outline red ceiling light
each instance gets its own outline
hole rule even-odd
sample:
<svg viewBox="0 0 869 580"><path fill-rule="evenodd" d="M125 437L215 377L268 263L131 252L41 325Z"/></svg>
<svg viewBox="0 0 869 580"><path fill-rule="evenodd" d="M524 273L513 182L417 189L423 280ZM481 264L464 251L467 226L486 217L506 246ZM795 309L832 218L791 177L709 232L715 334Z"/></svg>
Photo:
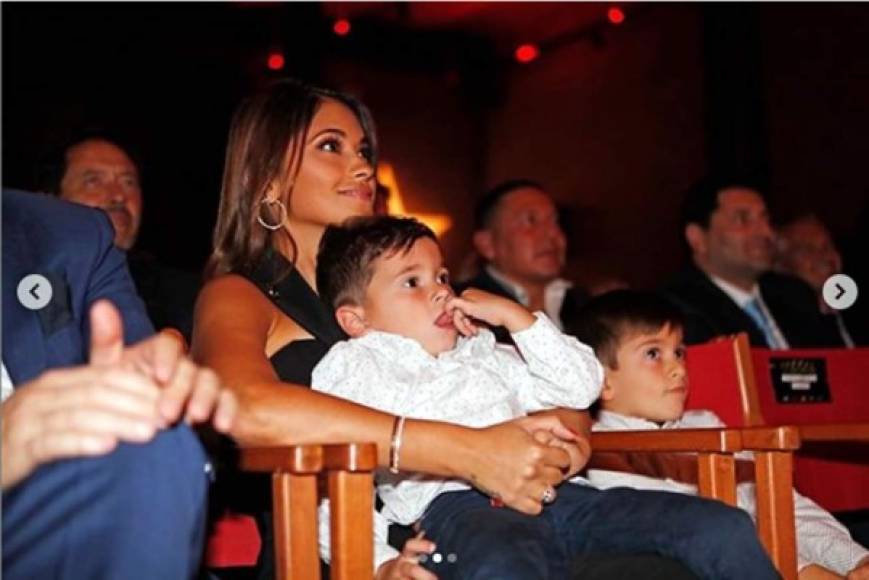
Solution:
<svg viewBox="0 0 869 580"><path fill-rule="evenodd" d="M538 58L540 54L539 48L535 44L527 43L519 46L515 51L515 57L518 62L523 63L529 63Z"/></svg>
<svg viewBox="0 0 869 580"><path fill-rule="evenodd" d="M351 26L349 20L345 19L340 19L334 22L333 29L334 33L339 36L346 36L351 31Z"/></svg>
<svg viewBox="0 0 869 580"><path fill-rule="evenodd" d="M267 65L270 70L276 71L280 70L285 66L285 60L284 55L278 52L274 52L269 55L267 61Z"/></svg>
<svg viewBox="0 0 869 580"><path fill-rule="evenodd" d="M623 10L617 7L613 7L608 10L607 15L609 22L615 25L618 25L623 23L625 19L625 14Z"/></svg>

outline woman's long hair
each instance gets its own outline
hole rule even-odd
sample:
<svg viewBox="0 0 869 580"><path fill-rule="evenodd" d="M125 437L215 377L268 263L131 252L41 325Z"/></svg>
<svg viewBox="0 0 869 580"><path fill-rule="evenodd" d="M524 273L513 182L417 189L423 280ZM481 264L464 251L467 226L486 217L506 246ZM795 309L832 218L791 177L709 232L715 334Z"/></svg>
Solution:
<svg viewBox="0 0 869 580"><path fill-rule="evenodd" d="M304 145L311 122L324 99L333 99L347 105L357 117L370 147L373 167L377 162L377 144L373 121L367 108L352 96L332 90L316 87L294 79L282 79L269 84L266 88L247 98L238 106L232 118L226 152L218 216L213 236L213 249L205 270L206 279L227 273L249 273L256 267L272 243L271 235L287 235L293 251L291 262L295 260L296 242L284 227L272 232L257 223L257 217L261 216L270 223L276 223L283 217L276 207L261 204L270 186L275 182L282 189L280 200L289 208L292 183L301 166Z"/></svg>

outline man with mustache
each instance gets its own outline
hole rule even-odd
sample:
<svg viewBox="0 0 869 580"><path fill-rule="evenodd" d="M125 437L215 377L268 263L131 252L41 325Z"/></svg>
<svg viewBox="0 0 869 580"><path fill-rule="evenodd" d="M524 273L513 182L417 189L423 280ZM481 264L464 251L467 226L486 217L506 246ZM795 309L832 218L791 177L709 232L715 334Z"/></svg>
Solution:
<svg viewBox="0 0 869 580"><path fill-rule="evenodd" d="M719 335L747 332L752 345L778 349L835 346L838 342L820 318L815 296L811 288L796 278L770 271L774 254L774 237L765 200L756 188L738 181L706 178L692 188L683 207L684 236L691 253L692 266L676 275L662 291L683 310L686 318L685 344L703 343Z"/></svg>
<svg viewBox="0 0 869 580"><path fill-rule="evenodd" d="M64 170L60 179L58 194L62 199L102 209L107 213L115 230L115 246L128 252L135 243L140 228L142 209L142 195L138 168L126 151L108 139L94 136L70 145L65 151Z"/></svg>
<svg viewBox="0 0 869 580"><path fill-rule="evenodd" d="M115 232L114 243L118 248L127 252L127 261L138 292L145 302L149 317L157 329L174 328L189 342L192 330L192 312L199 285L197 277L188 272L161 264L152 254L134 248L141 224L143 204L139 167L131 155L117 140L106 133L89 131L68 142L58 159L47 169L47 181L43 187L65 200L104 210L110 219Z"/></svg>
<svg viewBox="0 0 869 580"><path fill-rule="evenodd" d="M572 283L560 277L565 264L566 250L566 237L560 226L556 205L541 184L528 179L517 179L504 182L494 187L481 198L475 210L475 232L473 236L474 247L485 263L478 275L458 285L457 292L473 287L513 299L533 311L544 311L560 329L578 307L587 301L588 296L582 289L573 287ZM493 329L499 341L510 342L508 334L501 329Z"/></svg>

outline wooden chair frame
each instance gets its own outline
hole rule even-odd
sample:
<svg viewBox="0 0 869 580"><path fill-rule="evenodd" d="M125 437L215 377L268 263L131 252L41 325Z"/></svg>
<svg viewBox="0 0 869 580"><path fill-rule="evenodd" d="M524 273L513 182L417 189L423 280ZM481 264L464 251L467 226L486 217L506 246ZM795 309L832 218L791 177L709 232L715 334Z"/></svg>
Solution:
<svg viewBox="0 0 869 580"><path fill-rule="evenodd" d="M775 472L782 469L793 471L794 461L793 454L775 449L775 442L758 441L756 437L767 438L777 427L767 425L761 408L757 377L750 343L746 333L739 333L725 339L731 348L738 390L744 449L755 451L755 463L757 483L757 525L762 541L777 565L784 559L790 559L787 553L795 533L792 495L779 483L774 485L762 484L762 480L772 478L782 480ZM846 442L869 441L869 423L830 423L826 424L796 424L787 428L797 433L798 446L831 442ZM788 577L790 573L780 566L783 576ZM793 528L790 532L784 531L784 527ZM787 566L795 573L795 567Z"/></svg>
<svg viewBox="0 0 869 580"><path fill-rule="evenodd" d="M794 426L778 427L724 428L647 431L594 432L591 441L593 453L618 452L692 452L697 454L699 495L736 506L736 479L734 454L740 451L752 451L755 455L755 473L757 493L757 524L759 537L775 566L786 580L797 579L796 547L792 485L792 454L800 445L800 433Z"/></svg>
<svg viewBox="0 0 869 580"><path fill-rule="evenodd" d="M373 577L373 473L377 463L376 446L372 443L347 443L349 444L245 448L241 449L240 464L244 471L271 473L272 479L273 516L276 573L278 580L302 579L307 580L321 580L318 539L318 494L317 479L322 474L326 475L330 501L331 565L331 580L348 580Z"/></svg>
<svg viewBox="0 0 869 580"><path fill-rule="evenodd" d="M317 478L325 474L328 480L328 493L332 504L330 528L332 539L331 579L338 580L368 578L373 575L373 534L359 531L372 529L373 473L376 466L376 447L372 444L343 444L339 445L306 445L241 449L240 466L245 471L270 473L272 477L274 543L277 579L285 580L298 578L320 580L317 520ZM745 450L755 451L758 498L758 530L763 544L785 579L796 578L796 563L792 499L791 454L800 444L798 432L792 427L742 429L725 428L664 431L598 432L591 434L594 452L695 452L698 456L699 495L736 505L735 453Z"/></svg>

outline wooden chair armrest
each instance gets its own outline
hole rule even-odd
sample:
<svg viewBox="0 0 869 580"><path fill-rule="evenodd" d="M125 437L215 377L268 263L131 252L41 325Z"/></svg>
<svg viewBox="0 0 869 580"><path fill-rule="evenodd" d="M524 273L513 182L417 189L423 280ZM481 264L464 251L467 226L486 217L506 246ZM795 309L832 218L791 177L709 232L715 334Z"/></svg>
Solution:
<svg viewBox="0 0 869 580"><path fill-rule="evenodd" d="M373 472L377 466L377 449L375 443L348 443L344 444L335 444L323 445L324 459L324 470L339 470L353 472Z"/></svg>
<svg viewBox="0 0 869 580"><path fill-rule="evenodd" d="M746 427L741 429L742 445L743 450L752 451L795 451L800 448L802 442L801 429L796 426L778 426L776 427Z"/></svg>
<svg viewBox="0 0 869 580"><path fill-rule="evenodd" d="M692 452L697 453L697 475L698 491L701 496L716 499L731 505L736 505L736 485L735 464L733 454L741 450L741 434L740 429L720 428L691 429L640 431L592 432L591 443L593 452L648 452L653 453Z"/></svg>
<svg viewBox="0 0 869 580"><path fill-rule="evenodd" d="M869 441L869 423L863 422L858 423L811 424L797 425L803 443L815 443L829 441L854 441L865 442Z"/></svg>
<svg viewBox="0 0 869 580"><path fill-rule="evenodd" d="M261 447L244 447L239 449L239 463L241 470L245 471L266 473L281 472L296 474L315 474L321 472L324 466L324 451L323 446L316 444L296 445Z"/></svg>
<svg viewBox="0 0 869 580"><path fill-rule="evenodd" d="M591 434L591 444L593 452L698 452L733 453L742 450L740 429L724 428L704 428L702 429L683 429L644 431L596 431Z"/></svg>

